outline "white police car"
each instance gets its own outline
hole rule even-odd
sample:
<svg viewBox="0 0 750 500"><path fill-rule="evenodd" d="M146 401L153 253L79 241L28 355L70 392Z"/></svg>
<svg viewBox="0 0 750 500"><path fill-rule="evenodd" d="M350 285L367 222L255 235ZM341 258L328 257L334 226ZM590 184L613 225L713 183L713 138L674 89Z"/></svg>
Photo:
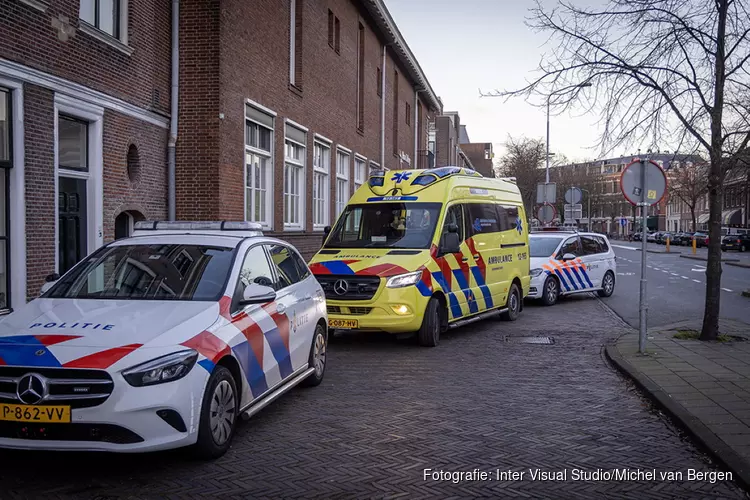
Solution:
<svg viewBox="0 0 750 500"><path fill-rule="evenodd" d="M46 288L41 296L0 320L0 448L88 450L124 452L149 451L192 445L202 457L218 457L229 448L239 414L247 418L297 384L318 385L323 379L326 359L327 316L324 292L295 248L282 241L263 236L258 224L239 222L139 222L133 236L104 245Z"/></svg>
<svg viewBox="0 0 750 500"><path fill-rule="evenodd" d="M600 297L610 297L615 290L616 258L606 236L596 233L565 231L544 231L529 234L530 252L530 270L531 278L530 291L526 298L533 299L540 299L544 305L554 305L561 295L596 291Z"/></svg>

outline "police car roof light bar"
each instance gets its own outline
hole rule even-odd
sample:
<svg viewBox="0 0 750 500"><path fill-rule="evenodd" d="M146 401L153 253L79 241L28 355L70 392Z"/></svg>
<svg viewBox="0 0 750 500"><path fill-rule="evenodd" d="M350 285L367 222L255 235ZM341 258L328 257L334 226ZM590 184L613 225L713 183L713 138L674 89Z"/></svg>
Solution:
<svg viewBox="0 0 750 500"><path fill-rule="evenodd" d="M191 230L236 231L254 231L258 232L262 231L262 227L259 223L244 221L139 221L134 224L134 230L151 230L155 231L162 230L171 230L178 231Z"/></svg>

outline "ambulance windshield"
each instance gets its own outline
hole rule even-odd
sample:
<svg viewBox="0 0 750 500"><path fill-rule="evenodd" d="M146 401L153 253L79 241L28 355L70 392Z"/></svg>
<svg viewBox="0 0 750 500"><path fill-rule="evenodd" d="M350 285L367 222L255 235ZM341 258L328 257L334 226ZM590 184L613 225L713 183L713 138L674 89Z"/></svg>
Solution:
<svg viewBox="0 0 750 500"><path fill-rule="evenodd" d="M374 203L347 206L328 239L325 246L329 248L380 248L423 249L430 248L441 208L441 203L418 203L414 202L404 203L396 202L392 203Z"/></svg>

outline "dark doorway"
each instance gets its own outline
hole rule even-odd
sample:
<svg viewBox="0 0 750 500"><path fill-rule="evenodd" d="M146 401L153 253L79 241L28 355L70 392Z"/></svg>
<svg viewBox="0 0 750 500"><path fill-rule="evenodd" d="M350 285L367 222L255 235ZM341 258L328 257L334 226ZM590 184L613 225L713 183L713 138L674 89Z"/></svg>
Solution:
<svg viewBox="0 0 750 500"><path fill-rule="evenodd" d="M66 272L87 255L87 209L86 180L66 177L59 177L58 207L59 215L59 273L62 274Z"/></svg>

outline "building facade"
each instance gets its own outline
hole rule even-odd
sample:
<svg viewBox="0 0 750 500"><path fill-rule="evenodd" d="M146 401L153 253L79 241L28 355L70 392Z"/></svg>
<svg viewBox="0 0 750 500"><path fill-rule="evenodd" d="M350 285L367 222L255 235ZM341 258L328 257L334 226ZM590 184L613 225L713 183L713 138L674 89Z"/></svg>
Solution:
<svg viewBox="0 0 750 500"><path fill-rule="evenodd" d="M314 2L299 0L225 0L219 12L209 0L182 0L180 18L181 53L180 104L176 159L176 219L248 220L260 223L266 232L294 243L307 258L319 248L324 228L333 224L354 190L364 183L371 169L415 168L420 151L427 150L429 124L440 110L440 102L381 0L333 0Z"/></svg>
<svg viewBox="0 0 750 500"><path fill-rule="evenodd" d="M454 111L446 111L435 119L435 167L456 166L467 168L474 168L474 166L469 158L462 149L460 145L460 140L462 128L459 113Z"/></svg>
<svg viewBox="0 0 750 500"><path fill-rule="evenodd" d="M259 222L268 233L291 242L308 258L320 245L325 227L333 224L354 190L364 183L371 169L424 168L429 136L443 107L381 0L223 0L118 0L5 0L0 3L0 67L0 315L38 295L47 275L64 272L102 244L130 234L135 220L246 220Z"/></svg>
<svg viewBox="0 0 750 500"><path fill-rule="evenodd" d="M145 0L121 0L115 3L96 0L6 0L0 3L0 62L0 270L0 315L38 295L46 275L64 272L103 243L127 232L133 221L142 218L164 219L167 215L166 152L168 138L170 82L170 3Z"/></svg>
<svg viewBox="0 0 750 500"><path fill-rule="evenodd" d="M468 158L474 169L486 177L495 177L495 172L493 163L494 155L492 143L473 143L470 139L465 125L460 125L459 146Z"/></svg>

